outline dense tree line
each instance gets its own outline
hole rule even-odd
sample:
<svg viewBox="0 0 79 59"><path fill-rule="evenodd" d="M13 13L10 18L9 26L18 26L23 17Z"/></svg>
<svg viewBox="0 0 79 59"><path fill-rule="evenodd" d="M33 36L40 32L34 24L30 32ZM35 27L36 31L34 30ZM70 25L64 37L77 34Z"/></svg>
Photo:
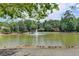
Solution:
<svg viewBox="0 0 79 59"><path fill-rule="evenodd" d="M33 20L26 20L23 22L22 20L18 22L12 22L8 24L7 24L4 22L0 22L0 26L1 25L0 27L5 27L3 28L1 28L3 32L4 29L4 32L8 32L6 31L11 32L23 32L36 31L34 30L38 29L38 31L59 31L60 23L60 21L58 20L52 20L41 22L39 21L37 22Z"/></svg>

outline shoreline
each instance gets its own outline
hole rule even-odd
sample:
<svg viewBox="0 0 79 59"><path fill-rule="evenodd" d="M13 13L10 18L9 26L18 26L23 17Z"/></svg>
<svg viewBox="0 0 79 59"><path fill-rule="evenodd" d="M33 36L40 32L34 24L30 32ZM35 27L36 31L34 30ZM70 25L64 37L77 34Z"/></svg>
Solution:
<svg viewBox="0 0 79 59"><path fill-rule="evenodd" d="M10 48L6 49L0 49L0 56L79 56L79 48L54 48L56 49L50 48Z"/></svg>
<svg viewBox="0 0 79 59"><path fill-rule="evenodd" d="M10 35L22 34L27 34L31 32L18 33L16 32L10 33L1 33L0 31L0 35L7 35L5 34ZM79 32L52 32L53 33L79 33ZM46 33L52 33L50 32L45 32ZM41 32L41 33L45 33L43 32Z"/></svg>

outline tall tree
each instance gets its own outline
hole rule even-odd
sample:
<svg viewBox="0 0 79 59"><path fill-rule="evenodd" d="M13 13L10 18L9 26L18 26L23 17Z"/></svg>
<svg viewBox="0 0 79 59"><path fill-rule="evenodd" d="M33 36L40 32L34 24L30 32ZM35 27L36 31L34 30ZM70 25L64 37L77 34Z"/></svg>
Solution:
<svg viewBox="0 0 79 59"><path fill-rule="evenodd" d="M64 31L69 31L70 32L75 30L75 17L72 13L72 11L68 10L64 13L64 15L61 20L61 30Z"/></svg>

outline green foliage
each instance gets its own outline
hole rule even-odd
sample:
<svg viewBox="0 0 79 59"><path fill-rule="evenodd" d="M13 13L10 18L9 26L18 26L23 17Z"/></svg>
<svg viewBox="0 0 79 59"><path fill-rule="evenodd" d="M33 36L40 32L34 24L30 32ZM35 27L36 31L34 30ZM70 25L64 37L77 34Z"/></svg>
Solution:
<svg viewBox="0 0 79 59"><path fill-rule="evenodd" d="M79 32L79 18L75 19L77 20L76 27L76 31Z"/></svg>
<svg viewBox="0 0 79 59"><path fill-rule="evenodd" d="M1 32L4 33L10 33L10 28L6 27L5 27L1 29Z"/></svg>
<svg viewBox="0 0 79 59"><path fill-rule="evenodd" d="M27 11L27 12L31 18L32 17L33 17L32 13L33 14L32 12L34 11L38 14L36 18L39 19L44 18L46 15L47 10L50 10L52 13L53 9L58 9L58 5L54 3L20 3L22 4L18 3L4 3L0 4L0 17L4 17L4 15L8 15L12 17L10 18L13 18L22 17L22 13L23 11Z"/></svg>
<svg viewBox="0 0 79 59"><path fill-rule="evenodd" d="M52 31L56 31L57 27L59 30L60 25L60 21L56 20L48 20L50 21L45 21L43 24L44 29L48 31L48 30Z"/></svg>
<svg viewBox="0 0 79 59"><path fill-rule="evenodd" d="M67 10L64 15L64 17L62 17L61 22L61 30L64 31L69 31L67 32L75 31L75 17L71 12L70 10Z"/></svg>
<svg viewBox="0 0 79 59"><path fill-rule="evenodd" d="M26 20L25 19L24 24L28 31L33 30L31 29L36 29L37 27L37 25L35 21L31 20Z"/></svg>

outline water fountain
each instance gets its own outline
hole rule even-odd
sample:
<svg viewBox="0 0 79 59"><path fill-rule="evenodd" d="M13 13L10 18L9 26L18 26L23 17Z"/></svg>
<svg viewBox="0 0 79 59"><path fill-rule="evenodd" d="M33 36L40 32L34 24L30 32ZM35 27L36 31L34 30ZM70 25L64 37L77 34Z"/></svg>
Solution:
<svg viewBox="0 0 79 59"><path fill-rule="evenodd" d="M38 32L38 29L36 29L35 32L30 32L30 35L36 36L34 35L46 35L42 32Z"/></svg>
<svg viewBox="0 0 79 59"><path fill-rule="evenodd" d="M37 28L34 34L35 35L39 35Z"/></svg>
<svg viewBox="0 0 79 59"><path fill-rule="evenodd" d="M33 44L32 42L33 46L37 46L38 45L38 41L39 37L38 39L39 35L43 35L43 34L38 32L38 29L36 29L35 32L30 33L30 36L31 34L34 38L33 39Z"/></svg>

